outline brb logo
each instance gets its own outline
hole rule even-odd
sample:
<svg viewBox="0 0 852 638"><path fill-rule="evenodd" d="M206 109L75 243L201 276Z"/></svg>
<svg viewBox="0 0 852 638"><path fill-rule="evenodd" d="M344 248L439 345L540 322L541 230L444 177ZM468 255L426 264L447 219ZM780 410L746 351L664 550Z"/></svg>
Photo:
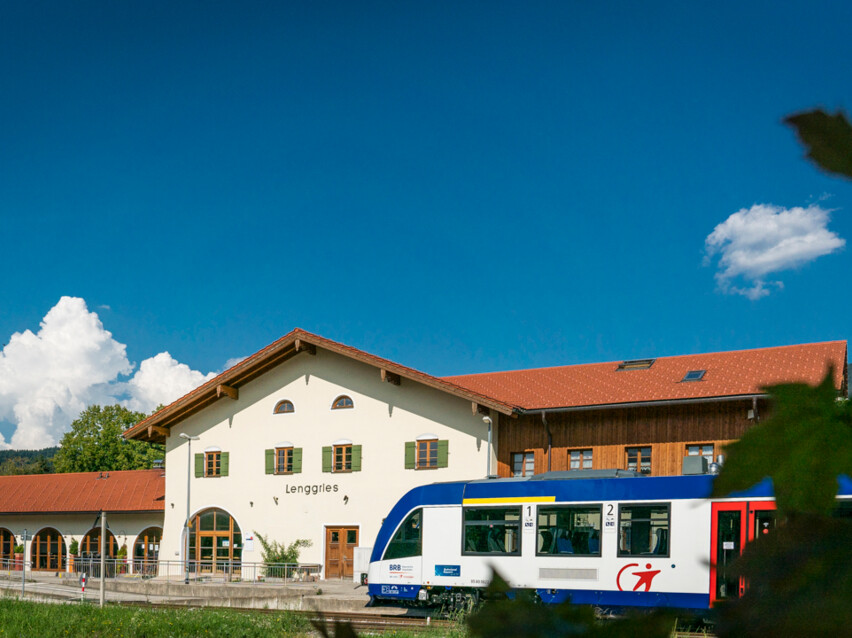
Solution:
<svg viewBox="0 0 852 638"><path fill-rule="evenodd" d="M644 585L644 592L650 591L653 578L662 570L651 570L652 565L648 562L645 567L646 571L635 571L629 572L629 575L637 578L637 579L632 591L636 591ZM618 573L616 583L619 591L624 591L621 582L622 576L628 569L632 568L641 567L636 563L632 563L624 566Z"/></svg>

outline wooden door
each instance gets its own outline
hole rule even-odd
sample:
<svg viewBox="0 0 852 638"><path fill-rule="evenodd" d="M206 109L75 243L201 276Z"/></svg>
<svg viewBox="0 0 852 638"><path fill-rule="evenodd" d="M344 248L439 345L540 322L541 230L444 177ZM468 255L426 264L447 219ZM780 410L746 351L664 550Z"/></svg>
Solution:
<svg viewBox="0 0 852 638"><path fill-rule="evenodd" d="M325 578L351 578L353 574L354 550L358 545L359 528L355 526L326 527L326 549Z"/></svg>

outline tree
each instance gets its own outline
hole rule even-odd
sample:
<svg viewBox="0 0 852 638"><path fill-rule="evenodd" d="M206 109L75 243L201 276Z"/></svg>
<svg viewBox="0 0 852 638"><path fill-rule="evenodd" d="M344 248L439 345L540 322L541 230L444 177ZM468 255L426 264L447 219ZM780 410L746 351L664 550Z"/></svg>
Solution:
<svg viewBox="0 0 852 638"><path fill-rule="evenodd" d="M71 430L64 435L59 449L54 458L54 464L57 472L113 471L151 468L154 460L163 458L164 452L162 446L150 444L134 440L125 440L122 435L124 431L146 417L144 413L131 411L119 405L106 406L92 405L85 409L71 425Z"/></svg>

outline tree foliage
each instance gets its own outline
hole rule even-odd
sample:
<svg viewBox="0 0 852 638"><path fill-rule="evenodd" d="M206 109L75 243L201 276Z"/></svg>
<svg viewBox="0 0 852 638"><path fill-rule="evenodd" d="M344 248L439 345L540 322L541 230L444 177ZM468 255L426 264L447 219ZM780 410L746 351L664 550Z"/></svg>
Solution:
<svg viewBox="0 0 852 638"><path fill-rule="evenodd" d="M287 545L283 543L269 539L256 531L254 533L257 537L261 545L262 553L262 560L266 565L279 564L293 564L298 563L300 553L302 548L311 547L312 541L308 539L298 539Z"/></svg>
<svg viewBox="0 0 852 638"><path fill-rule="evenodd" d="M13 475L36 474L52 473L54 469L53 458L58 449L57 446L40 450L6 450L0 451L0 475Z"/></svg>
<svg viewBox="0 0 852 638"><path fill-rule="evenodd" d="M779 513L789 515L803 513L828 515L832 510L838 487L837 478L840 474L852 474L852 421L847 400L838 401L831 370L816 388L803 384L783 384L770 387L766 390L773 398L773 415L746 432L740 440L726 447L727 460L722 471L714 484L714 496L721 496L751 487L768 476L772 478Z"/></svg>
<svg viewBox="0 0 852 638"><path fill-rule="evenodd" d="M125 440L122 435L124 431L146 417L144 413L131 411L119 405L106 406L92 405L85 409L71 425L71 430L63 436L59 450L54 458L56 472L114 471L152 468L154 460L163 458L164 452L162 446L131 440Z"/></svg>
<svg viewBox="0 0 852 638"><path fill-rule="evenodd" d="M785 122L795 128L800 140L808 151L807 156L822 169L827 172L852 179L852 127L842 112L831 115L819 109L795 114L786 118Z"/></svg>

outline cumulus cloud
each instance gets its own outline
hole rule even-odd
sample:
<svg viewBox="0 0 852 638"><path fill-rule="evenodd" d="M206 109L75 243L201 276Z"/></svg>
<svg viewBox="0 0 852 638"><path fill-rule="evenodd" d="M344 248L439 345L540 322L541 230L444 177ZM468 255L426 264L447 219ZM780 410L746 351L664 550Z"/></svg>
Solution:
<svg viewBox="0 0 852 638"><path fill-rule="evenodd" d="M715 276L719 288L722 292L743 295L753 300L769 295L772 288L783 288L783 281L766 279L768 275L798 267L843 248L846 241L827 228L831 211L815 205L787 209L770 204L757 204L748 209L741 209L719 224L705 240L707 261L718 255L718 271Z"/></svg>
<svg viewBox="0 0 852 638"><path fill-rule="evenodd" d="M141 362L139 369L126 385L131 398L124 402L129 409L144 412L150 412L160 404L168 404L184 395L216 375L212 372L206 375L198 371L193 370L188 366L177 361L166 351Z"/></svg>
<svg viewBox="0 0 852 638"><path fill-rule="evenodd" d="M10 422L16 429L8 442L0 434L0 448L40 448L57 444L74 419L89 405L121 402L133 409L149 411L161 403L169 403L211 377L177 362L166 352L141 362L138 372L128 379L135 368L127 358L125 345L117 341L104 327L97 314L89 311L83 298L63 297L43 318L37 333L30 330L13 334L0 353L0 421Z"/></svg>

